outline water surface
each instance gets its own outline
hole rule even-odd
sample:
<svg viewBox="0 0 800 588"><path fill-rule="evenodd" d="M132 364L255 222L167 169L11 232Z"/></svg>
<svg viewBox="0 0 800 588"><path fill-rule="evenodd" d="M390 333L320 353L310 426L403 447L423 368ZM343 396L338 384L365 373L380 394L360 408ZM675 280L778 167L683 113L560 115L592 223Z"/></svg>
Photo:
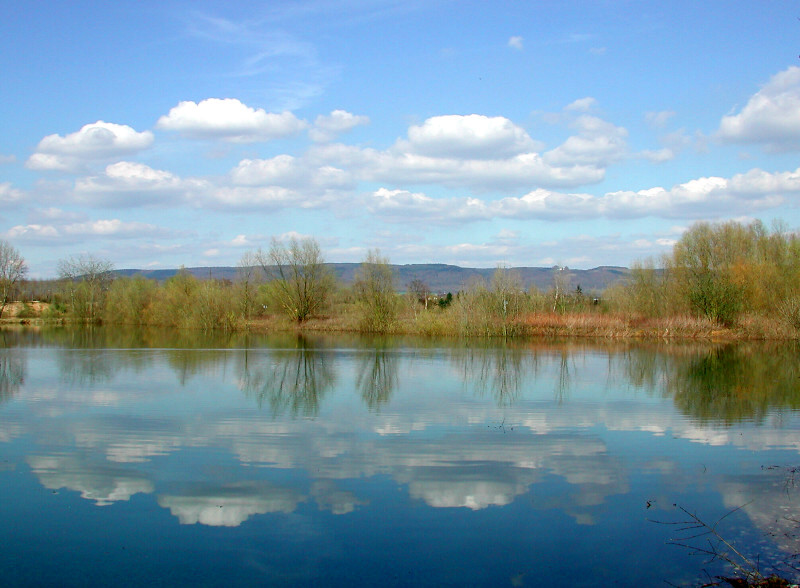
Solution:
<svg viewBox="0 0 800 588"><path fill-rule="evenodd" d="M199 585L312 584L537 586L546 583L577 586L695 584L726 570L723 563L667 543L687 537L673 523L687 518L675 504L711 523L740 506L720 523L719 531L769 571L798 552L794 471L800 449L800 377L796 347L769 345L593 345L586 343L462 343L424 340L234 336L205 338L200 334L58 329L1 332L0 365L0 557L4 585Z"/></svg>

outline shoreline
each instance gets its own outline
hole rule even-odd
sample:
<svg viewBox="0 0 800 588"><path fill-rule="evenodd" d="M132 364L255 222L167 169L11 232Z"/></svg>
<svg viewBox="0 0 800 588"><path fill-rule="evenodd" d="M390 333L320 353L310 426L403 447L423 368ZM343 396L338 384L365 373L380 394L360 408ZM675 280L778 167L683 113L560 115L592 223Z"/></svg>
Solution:
<svg viewBox="0 0 800 588"><path fill-rule="evenodd" d="M405 317L397 320L385 330L373 331L362 329L348 317L330 316L315 317L299 324L277 316L253 319L241 323L230 332L249 332L258 334L281 333L336 333L372 336L399 336L444 337L462 339L543 339L562 338L636 341L677 340L715 342L760 341L791 341L800 339L800 333L787 329L775 321L767 321L761 317L745 318L736 326L728 327L691 317L650 318L613 316L596 314L530 314L505 324L495 323L467 330L447 319L454 318L440 313L429 313L436 316L425 317L421 320L415 317ZM42 327L77 326L88 324L66 318L19 317L9 316L0 319L0 326ZM104 322L103 326L156 327L160 325ZM190 331L202 329L175 328L175 330Z"/></svg>

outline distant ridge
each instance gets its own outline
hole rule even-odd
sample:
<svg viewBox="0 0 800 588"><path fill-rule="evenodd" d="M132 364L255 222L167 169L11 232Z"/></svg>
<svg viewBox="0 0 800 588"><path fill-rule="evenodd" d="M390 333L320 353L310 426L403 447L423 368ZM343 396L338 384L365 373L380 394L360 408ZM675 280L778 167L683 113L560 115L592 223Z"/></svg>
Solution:
<svg viewBox="0 0 800 588"><path fill-rule="evenodd" d="M391 264L395 279L395 286L398 291L406 291L408 283L415 279L421 280L434 292L456 292L462 289L472 280L479 278L489 281L496 268L468 268L445 264L413 264L399 265ZM569 286L572 290L579 285L584 292L601 291L609 286L626 278L629 274L629 268L614 266L602 266L585 270L566 268L562 270L555 267L517 267L508 269L519 273L526 289L533 285L542 290L547 290L553 286L553 280L556 272L565 271L569 276ZM204 267L184 268L188 272L198 278L205 279L209 278L233 280L237 279L237 267ZM116 275L123 276L141 275L161 282L173 276L180 270L174 269L143 270L139 269L122 269L114 271ZM333 270L338 280L346 284L352 283L360 263L330 263L325 264Z"/></svg>

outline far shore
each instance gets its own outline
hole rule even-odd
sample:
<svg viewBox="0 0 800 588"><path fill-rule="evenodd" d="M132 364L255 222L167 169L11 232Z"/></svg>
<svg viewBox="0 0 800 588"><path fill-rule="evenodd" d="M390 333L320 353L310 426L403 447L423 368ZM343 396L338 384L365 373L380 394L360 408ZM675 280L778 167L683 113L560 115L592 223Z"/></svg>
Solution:
<svg viewBox="0 0 800 588"><path fill-rule="evenodd" d="M785 328L779 320L772 321L759 316L744 316L733 326L723 326L704 319L687 316L652 318L595 312L581 313L529 313L521 316L505 326L498 325L485 331L464 335L452 321L452 317L437 309L415 315L409 314L400 317L382 334L448 337L472 339L487 338L590 338L624 340L692 340L722 342L763 340L780 341L798 340L797 330ZM281 315L268 316L239 322L235 330L262 334L294 332L299 333L319 333L376 334L359 328L358 322L347 316L327 315L313 317L301 323L294 322ZM86 323L68 318L43 318L49 305L45 303L27 303L27 313L22 302L14 302L6 306L0 325L41 327L50 326L79 326ZM108 325L135 326L122 323L104 323Z"/></svg>

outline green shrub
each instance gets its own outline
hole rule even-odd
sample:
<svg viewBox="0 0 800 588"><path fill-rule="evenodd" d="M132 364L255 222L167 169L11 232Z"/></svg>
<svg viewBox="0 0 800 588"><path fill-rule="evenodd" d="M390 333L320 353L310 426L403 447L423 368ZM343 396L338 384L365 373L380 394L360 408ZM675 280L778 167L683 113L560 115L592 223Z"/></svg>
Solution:
<svg viewBox="0 0 800 588"><path fill-rule="evenodd" d="M381 257L379 250L369 251L366 258L357 272L353 288L360 313L360 326L363 331L383 333L388 331L396 319L398 308L398 297L394 290L392 270L389 264L388 258Z"/></svg>

